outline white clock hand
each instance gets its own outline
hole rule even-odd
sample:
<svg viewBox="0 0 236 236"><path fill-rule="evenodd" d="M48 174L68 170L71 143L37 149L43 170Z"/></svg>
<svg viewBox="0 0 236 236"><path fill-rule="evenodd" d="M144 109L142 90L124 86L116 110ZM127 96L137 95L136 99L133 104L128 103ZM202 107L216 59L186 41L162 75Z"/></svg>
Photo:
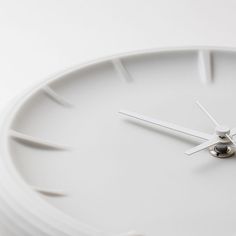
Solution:
<svg viewBox="0 0 236 236"><path fill-rule="evenodd" d="M231 136L235 136L236 134L236 128L231 129L231 133L230 131L231 135Z"/></svg>
<svg viewBox="0 0 236 236"><path fill-rule="evenodd" d="M234 140L229 134L225 134L225 135L236 147L236 144Z"/></svg>
<svg viewBox="0 0 236 236"><path fill-rule="evenodd" d="M220 126L220 125L207 110L199 101L196 101L197 104L201 109L210 119L216 126Z"/></svg>
<svg viewBox="0 0 236 236"><path fill-rule="evenodd" d="M222 142L223 141L219 139L222 137L220 136L227 137L229 141L231 141L235 146L236 144L232 137L229 135L230 131L227 127L222 127L215 119L207 110L198 100L197 102L197 104L201 109L210 119L216 126L216 133L218 137L213 138L191 149L186 151L185 154L190 155L191 155L197 152L210 147L217 144ZM236 130L236 129L232 131L231 132L231 136ZM229 155L231 155L230 153Z"/></svg>
<svg viewBox="0 0 236 236"><path fill-rule="evenodd" d="M212 139L205 142L186 151L185 150L185 154L190 155L194 154L195 153L210 147L220 142L217 138L213 139Z"/></svg>
<svg viewBox="0 0 236 236"><path fill-rule="evenodd" d="M216 126L216 127L220 127L221 126L216 120L207 110L199 101L196 101L197 104L201 109L210 119ZM236 147L236 144L232 137L228 134L225 134L225 135ZM231 132L233 133L232 130Z"/></svg>
<svg viewBox="0 0 236 236"><path fill-rule="evenodd" d="M212 135L202 132L197 131L179 126L171 123L162 121L158 119L150 118L136 113L127 111L120 111L119 113L123 115L128 116L132 118L156 125L172 130L176 131L189 135L200 138L206 140L208 140L212 138Z"/></svg>

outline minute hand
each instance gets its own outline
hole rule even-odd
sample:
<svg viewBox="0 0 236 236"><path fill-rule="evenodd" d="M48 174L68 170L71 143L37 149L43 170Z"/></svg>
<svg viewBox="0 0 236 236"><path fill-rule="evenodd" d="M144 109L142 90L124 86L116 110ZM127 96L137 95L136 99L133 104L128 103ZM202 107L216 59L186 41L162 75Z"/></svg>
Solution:
<svg viewBox="0 0 236 236"><path fill-rule="evenodd" d="M206 133L193 130L188 128L182 127L178 125L167 122L162 121L158 119L150 118L143 115L128 111L127 111L122 110L118 112L123 115L128 116L132 118L146 122L152 124L156 125L172 130L186 134L192 136L200 138L204 140L208 140L212 138L212 135Z"/></svg>

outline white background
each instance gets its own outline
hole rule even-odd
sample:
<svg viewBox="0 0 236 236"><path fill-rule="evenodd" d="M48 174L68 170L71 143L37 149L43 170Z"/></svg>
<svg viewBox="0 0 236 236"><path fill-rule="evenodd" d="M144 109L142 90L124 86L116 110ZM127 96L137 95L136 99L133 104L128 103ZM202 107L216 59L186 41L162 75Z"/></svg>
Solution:
<svg viewBox="0 0 236 236"><path fill-rule="evenodd" d="M236 0L230 0L103 0L4 0L0 0L0 61L1 65L0 74L0 108L8 104L6 103L27 88L54 73L79 63L117 53L141 49L174 46L209 45L216 46L236 46Z"/></svg>

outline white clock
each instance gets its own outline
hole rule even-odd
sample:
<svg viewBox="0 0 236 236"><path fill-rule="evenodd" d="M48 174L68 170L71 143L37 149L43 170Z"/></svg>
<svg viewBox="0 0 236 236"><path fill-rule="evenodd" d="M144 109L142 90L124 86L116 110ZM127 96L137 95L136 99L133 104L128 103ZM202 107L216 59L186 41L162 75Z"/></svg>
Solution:
<svg viewBox="0 0 236 236"><path fill-rule="evenodd" d="M73 68L58 74L30 90L17 100L6 114L2 122L1 138L0 181L0 227L5 236L113 236L117 235L174 236L226 236L236 234L235 218L236 214L236 167L234 134L236 134L235 90L236 86L236 50L226 48L194 47L188 48L153 50L125 54L103 59Z"/></svg>

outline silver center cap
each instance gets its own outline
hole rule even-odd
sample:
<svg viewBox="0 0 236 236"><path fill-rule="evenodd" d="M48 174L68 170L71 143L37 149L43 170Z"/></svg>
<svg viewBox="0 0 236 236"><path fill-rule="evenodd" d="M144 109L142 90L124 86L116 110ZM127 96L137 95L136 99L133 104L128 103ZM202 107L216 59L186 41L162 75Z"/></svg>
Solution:
<svg viewBox="0 0 236 236"><path fill-rule="evenodd" d="M220 138L220 142L215 145L211 147L210 146L210 151L211 155L217 157L222 158L226 158L231 156L234 154L235 150L229 145L230 141L227 137L226 139L225 137L230 134L230 130L228 127L224 126L217 126L215 130L216 135Z"/></svg>

